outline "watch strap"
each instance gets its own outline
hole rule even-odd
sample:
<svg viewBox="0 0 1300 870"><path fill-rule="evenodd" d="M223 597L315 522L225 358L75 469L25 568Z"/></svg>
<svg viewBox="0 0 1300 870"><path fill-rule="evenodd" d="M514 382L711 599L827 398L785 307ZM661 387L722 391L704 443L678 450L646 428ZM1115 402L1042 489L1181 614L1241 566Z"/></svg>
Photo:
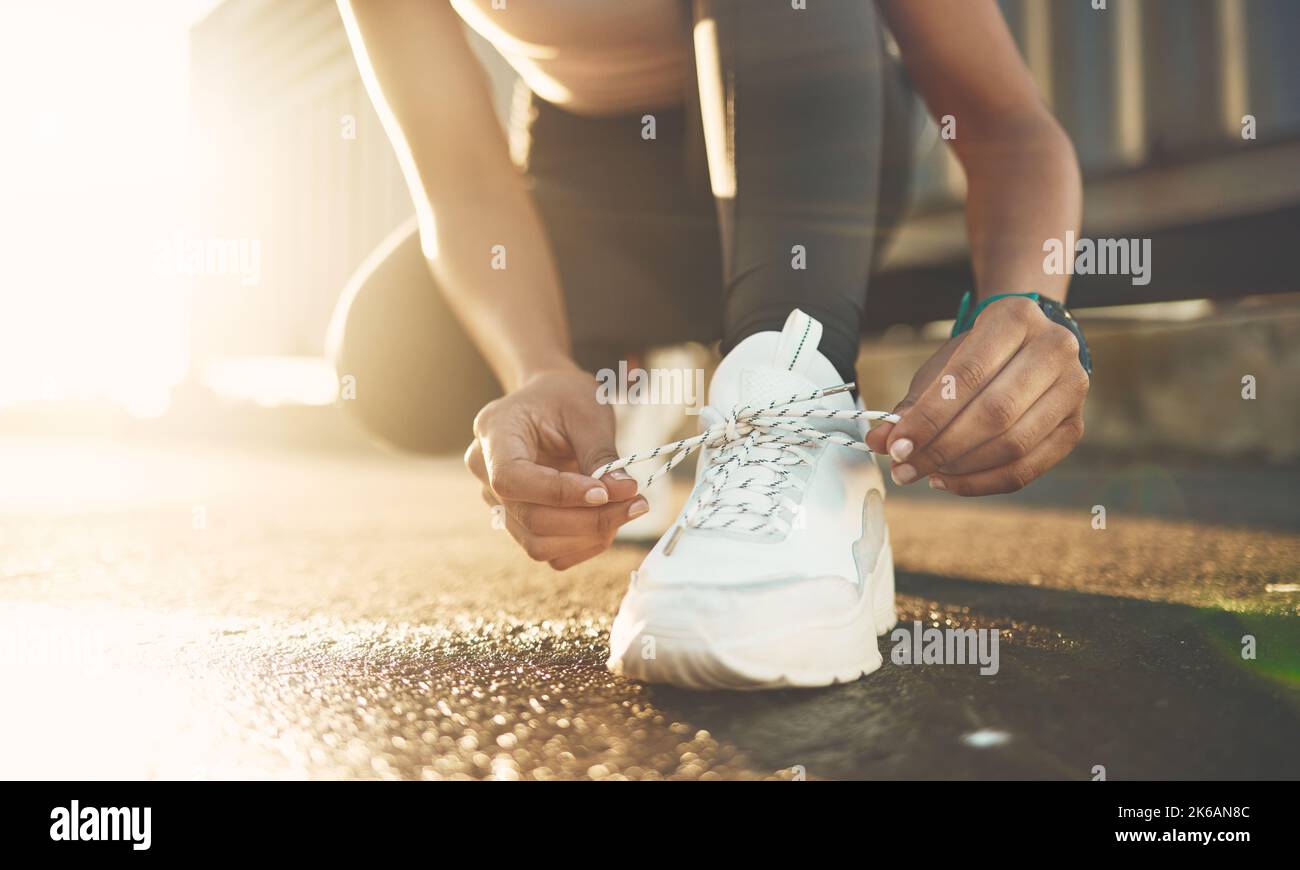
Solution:
<svg viewBox="0 0 1300 870"><path fill-rule="evenodd" d="M962 297L951 335L953 337L968 331L973 325L977 317L988 305L1003 298L1016 297L1029 298L1041 305L1042 295L1036 292L1026 293L1005 293L993 295L981 301L972 309L973 293L968 290Z"/></svg>
<svg viewBox="0 0 1300 870"><path fill-rule="evenodd" d="M1038 305L1048 319L1069 329L1078 339L1080 364L1090 378L1092 373L1092 363L1091 354L1081 329L1068 310L1063 304L1035 292L1027 293L1006 293L993 295L972 306L973 294L969 289L962 297L952 331L951 336L955 337L971 329L977 317L988 305L1003 298L1016 297L1030 298Z"/></svg>

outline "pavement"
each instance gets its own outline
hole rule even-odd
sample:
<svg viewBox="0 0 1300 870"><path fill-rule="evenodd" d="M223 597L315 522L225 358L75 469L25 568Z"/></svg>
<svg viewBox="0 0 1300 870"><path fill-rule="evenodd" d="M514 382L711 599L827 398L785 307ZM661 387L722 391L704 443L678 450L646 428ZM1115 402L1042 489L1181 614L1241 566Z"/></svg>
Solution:
<svg viewBox="0 0 1300 870"><path fill-rule="evenodd" d="M643 548L627 544L562 575L529 561L491 521L474 484L455 459L416 459L366 451L231 447L160 441L9 438L0 441L0 776L48 778L791 779L1002 778L1107 779L1300 778L1300 591L1300 468L1117 460L1080 455L1017 496L965 501L927 490L890 493L888 509L897 562L900 623L1000 629L1000 669L986 677L973 665L897 665L883 637L884 668L848 686L760 693L700 693L631 683L604 670L609 623ZM1095 505L1106 507L1106 528L1094 528Z"/></svg>

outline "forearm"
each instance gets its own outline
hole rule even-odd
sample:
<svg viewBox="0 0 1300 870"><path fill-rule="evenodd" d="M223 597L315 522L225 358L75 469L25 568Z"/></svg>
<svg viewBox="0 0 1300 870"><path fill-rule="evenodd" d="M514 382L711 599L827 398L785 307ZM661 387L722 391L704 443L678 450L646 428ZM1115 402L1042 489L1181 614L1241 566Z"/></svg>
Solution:
<svg viewBox="0 0 1300 870"><path fill-rule="evenodd" d="M479 187L473 195L444 191L432 208L436 253L426 244L430 267L449 302L508 393L540 371L572 367L570 341L561 290L553 258L536 210L522 184L505 178L488 190Z"/></svg>
<svg viewBox="0 0 1300 870"><path fill-rule="evenodd" d="M513 390L539 371L572 366L562 294L545 234L524 182L512 162L483 71L464 38L461 22L450 5L419 0L339 0L339 7L365 86L393 145L418 214L423 248L447 300L507 391Z"/></svg>
<svg viewBox="0 0 1300 870"><path fill-rule="evenodd" d="M1044 267L1044 242L1049 239L1066 240L1067 233L1078 232L1082 199L1080 178L1075 154L1067 136L1053 120L1047 118L1030 121L1018 129L1007 128L987 134L959 151L968 182L966 217L977 296L982 299L997 293L1036 292L1058 301L1065 301L1069 275L1048 273Z"/></svg>

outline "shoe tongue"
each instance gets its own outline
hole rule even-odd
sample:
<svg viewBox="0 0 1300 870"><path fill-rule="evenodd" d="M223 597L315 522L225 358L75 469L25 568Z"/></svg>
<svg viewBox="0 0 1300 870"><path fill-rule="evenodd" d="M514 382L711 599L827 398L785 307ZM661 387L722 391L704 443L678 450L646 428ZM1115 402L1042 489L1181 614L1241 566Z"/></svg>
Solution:
<svg viewBox="0 0 1300 870"><path fill-rule="evenodd" d="M722 360L711 381L709 392L709 406L721 416L729 415L739 404L762 405L775 400L781 401L841 383L842 379L833 366L817 349L823 328L819 322L797 309L791 313L781 333L773 331L757 333L743 340ZM732 471L728 481L726 498L731 504L746 504L755 516L770 514L774 502L760 491L781 481L772 469L760 464ZM816 407L851 410L854 406L850 393L843 392L789 407ZM748 456L750 460L780 460L782 451L771 446L755 447ZM808 424L823 429L841 429L845 424L843 420L808 420ZM785 471L801 477L808 473L807 465ZM702 425L719 422L710 416L701 418ZM750 481L758 482L759 487L745 488Z"/></svg>
<svg viewBox="0 0 1300 870"><path fill-rule="evenodd" d="M710 383L709 404L725 415L736 405L765 403L839 384L843 380L833 366L817 349L822 332L822 324L796 308L790 315L780 333L773 331L756 333L743 340L722 360ZM852 410L853 402L848 392L822 398L808 405Z"/></svg>

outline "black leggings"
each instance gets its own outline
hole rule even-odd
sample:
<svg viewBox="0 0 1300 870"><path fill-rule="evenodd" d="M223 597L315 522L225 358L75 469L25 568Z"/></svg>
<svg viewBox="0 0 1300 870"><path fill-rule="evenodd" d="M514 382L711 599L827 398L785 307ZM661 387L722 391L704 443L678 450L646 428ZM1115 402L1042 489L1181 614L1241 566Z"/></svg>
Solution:
<svg viewBox="0 0 1300 870"><path fill-rule="evenodd" d="M906 197L914 105L889 54L874 4L865 0L820 0L799 11L783 0L695 0L693 14L698 77L680 107L601 118L576 116L528 94L515 102L510 136L524 146L522 165L557 264L577 360L594 371L652 347L689 341L720 342L723 353L755 331L779 329L793 307L801 308L824 323L821 349L845 379L852 380L868 279L889 229L898 221ZM473 414L501 391L442 297L425 264L412 218L366 261L347 287L331 329L331 347L339 375L356 377L355 399L343 403L377 434L400 447L429 453L463 449L470 439Z"/></svg>

